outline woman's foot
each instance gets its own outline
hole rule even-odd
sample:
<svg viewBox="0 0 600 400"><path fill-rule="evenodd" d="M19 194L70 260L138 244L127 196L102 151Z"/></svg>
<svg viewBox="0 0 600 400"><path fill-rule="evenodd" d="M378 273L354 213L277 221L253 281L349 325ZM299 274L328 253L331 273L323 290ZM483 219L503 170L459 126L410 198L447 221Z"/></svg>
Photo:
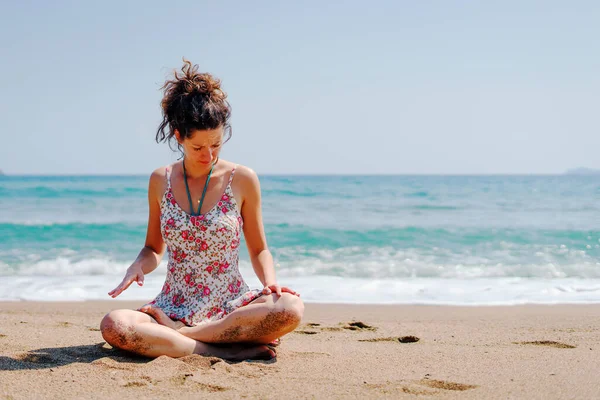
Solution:
<svg viewBox="0 0 600 400"><path fill-rule="evenodd" d="M232 361L242 361L250 359L255 360L270 360L277 357L276 350L266 345L247 347L237 345L236 345L218 349L220 354L214 354L217 356L224 359Z"/></svg>
<svg viewBox="0 0 600 400"><path fill-rule="evenodd" d="M157 307L154 307L150 305L146 305L141 307L138 311L148 314L156 320L158 324L166 326L172 329L177 330L186 325L180 321L174 321L166 315L166 313L161 309Z"/></svg>

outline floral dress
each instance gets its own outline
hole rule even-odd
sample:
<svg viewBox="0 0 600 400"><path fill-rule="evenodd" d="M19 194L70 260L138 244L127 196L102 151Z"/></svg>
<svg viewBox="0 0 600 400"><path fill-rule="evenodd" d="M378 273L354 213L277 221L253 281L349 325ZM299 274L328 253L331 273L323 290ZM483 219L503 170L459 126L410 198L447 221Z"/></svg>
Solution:
<svg viewBox="0 0 600 400"><path fill-rule="evenodd" d="M171 186L171 166L166 169L167 187L160 204L161 216L161 232L168 249L168 260L166 280L159 295L150 304L163 310L171 319L181 321L189 326L194 326L210 321L221 319L229 313L261 296L261 289L250 290L240 273L238 266L239 258L239 247L243 222L236 205L231 186L235 171L235 166L232 171L226 188L219 202L206 213L198 216L191 216L179 206L174 197Z"/></svg>

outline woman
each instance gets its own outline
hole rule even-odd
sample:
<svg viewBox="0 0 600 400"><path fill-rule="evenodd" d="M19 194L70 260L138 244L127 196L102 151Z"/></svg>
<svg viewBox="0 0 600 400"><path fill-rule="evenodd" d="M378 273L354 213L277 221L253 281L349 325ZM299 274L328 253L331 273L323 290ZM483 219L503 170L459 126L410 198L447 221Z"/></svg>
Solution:
<svg viewBox="0 0 600 400"><path fill-rule="evenodd" d="M169 166L160 168L152 173L149 184L149 220L145 245L119 285L108 294L114 298L136 281L141 287L145 275L156 269L166 248L170 251L166 280L160 293L154 300L137 310L115 310L106 315L100 324L103 338L112 346L149 357L164 355L178 357L193 354L212 355L232 360L256 358L269 359L276 356L271 344L300 325L304 307L298 293L277 283L271 254L267 246L262 219L259 181L255 171L219 158L221 147L232 136L229 122L231 111L219 81L209 74L198 73L198 67L185 60L181 75L176 72L174 78L165 83L162 104L163 118L156 135L157 142L176 140L184 159ZM245 236L253 268L265 288L250 291L237 268L241 229Z"/></svg>

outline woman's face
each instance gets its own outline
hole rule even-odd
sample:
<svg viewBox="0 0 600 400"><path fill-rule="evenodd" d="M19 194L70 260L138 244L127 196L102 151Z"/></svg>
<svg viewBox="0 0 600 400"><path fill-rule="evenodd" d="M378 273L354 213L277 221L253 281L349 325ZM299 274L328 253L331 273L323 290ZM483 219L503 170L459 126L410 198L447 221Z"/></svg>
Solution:
<svg viewBox="0 0 600 400"><path fill-rule="evenodd" d="M223 142L223 127L212 130L191 130L191 136L182 140L178 131L176 131L176 137L179 143L183 148L186 160L188 160L199 166L208 166L214 163L217 159L221 150Z"/></svg>

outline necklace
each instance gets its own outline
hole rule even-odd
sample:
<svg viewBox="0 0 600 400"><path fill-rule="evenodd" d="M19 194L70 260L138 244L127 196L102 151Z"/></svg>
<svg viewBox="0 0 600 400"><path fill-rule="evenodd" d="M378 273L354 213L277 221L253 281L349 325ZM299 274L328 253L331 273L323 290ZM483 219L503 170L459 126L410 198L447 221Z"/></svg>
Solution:
<svg viewBox="0 0 600 400"><path fill-rule="evenodd" d="M185 158L182 163L183 167L184 179L186 190L190 206L191 216L197 216L201 215L201 210L207 189L214 167L215 163L213 163L209 172L207 176L201 197L198 201L198 209L195 214L191 196L188 184L186 171L185 164Z"/></svg>

